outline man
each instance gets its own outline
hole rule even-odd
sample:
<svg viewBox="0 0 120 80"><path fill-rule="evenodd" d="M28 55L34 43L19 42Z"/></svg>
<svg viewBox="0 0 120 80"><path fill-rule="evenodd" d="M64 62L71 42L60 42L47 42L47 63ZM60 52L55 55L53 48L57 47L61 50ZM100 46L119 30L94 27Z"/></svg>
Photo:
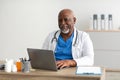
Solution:
<svg viewBox="0 0 120 80"><path fill-rule="evenodd" d="M58 15L58 21L59 29L61 30L55 31L53 32L49 34L49 35L46 39L43 45L43 49L53 50L55 55L57 67L60 68L69 67L80 66L84 66L93 65L94 61L94 56L93 45L91 40L89 36L86 32L80 31L77 30L74 26L74 25L76 21L76 17L74 15L73 11L69 9L63 9L63 11L62 9Z"/></svg>

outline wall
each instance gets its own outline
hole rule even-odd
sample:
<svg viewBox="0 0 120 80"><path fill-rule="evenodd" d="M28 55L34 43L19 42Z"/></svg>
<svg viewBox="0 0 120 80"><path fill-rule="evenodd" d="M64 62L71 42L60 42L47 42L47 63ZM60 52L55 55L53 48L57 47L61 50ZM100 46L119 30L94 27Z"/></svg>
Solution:
<svg viewBox="0 0 120 80"><path fill-rule="evenodd" d="M27 55L26 48L30 47L37 48L41 48L43 42L48 33L54 30L58 29L57 18L58 13L61 9L65 8L69 8L73 10L74 11L77 18L77 20L76 27L81 30L85 30L89 28L90 24L89 25L91 15L95 13L100 14L109 14L109 13L113 14L114 23L114 27L116 30L119 26L120 28L120 14L119 5L120 1L118 0L68 0L70 1L66 0L0 0L0 56L1 54L0 59L10 58L17 59L21 57L27 57Z"/></svg>

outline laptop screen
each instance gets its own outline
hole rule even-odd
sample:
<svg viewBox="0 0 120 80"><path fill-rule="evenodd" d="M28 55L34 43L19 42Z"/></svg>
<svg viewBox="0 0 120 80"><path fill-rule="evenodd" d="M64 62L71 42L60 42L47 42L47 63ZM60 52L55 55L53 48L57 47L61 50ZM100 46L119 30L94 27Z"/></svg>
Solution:
<svg viewBox="0 0 120 80"><path fill-rule="evenodd" d="M54 54L52 50L49 50L39 49L27 48L28 53L29 57L31 60L31 67L35 69L44 69L57 71L56 61L55 58Z"/></svg>

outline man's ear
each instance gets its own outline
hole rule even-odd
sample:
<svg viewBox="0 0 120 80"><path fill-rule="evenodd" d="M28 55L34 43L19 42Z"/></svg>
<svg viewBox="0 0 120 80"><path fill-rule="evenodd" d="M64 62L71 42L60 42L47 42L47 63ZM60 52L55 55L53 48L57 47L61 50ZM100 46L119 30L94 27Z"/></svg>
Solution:
<svg viewBox="0 0 120 80"><path fill-rule="evenodd" d="M76 17L72 18L74 19L74 23L76 23Z"/></svg>

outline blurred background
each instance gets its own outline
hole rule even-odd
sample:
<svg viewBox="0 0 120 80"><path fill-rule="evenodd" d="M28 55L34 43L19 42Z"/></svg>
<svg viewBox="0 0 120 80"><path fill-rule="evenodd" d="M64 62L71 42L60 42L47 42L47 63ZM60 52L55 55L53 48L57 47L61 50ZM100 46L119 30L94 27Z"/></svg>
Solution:
<svg viewBox="0 0 120 80"><path fill-rule="evenodd" d="M46 36L51 32L58 29L58 15L59 11L65 8L68 8L73 10L77 19L77 21L75 25L79 30L89 30L90 26L90 21L93 14L98 14L98 15L102 14L109 15L107 14L112 14L113 18L113 29L118 30L120 27L120 13L119 6L120 0L0 0L0 60L7 58L10 58L17 59L21 57L27 57L27 53L26 48L41 48L41 47Z"/></svg>

